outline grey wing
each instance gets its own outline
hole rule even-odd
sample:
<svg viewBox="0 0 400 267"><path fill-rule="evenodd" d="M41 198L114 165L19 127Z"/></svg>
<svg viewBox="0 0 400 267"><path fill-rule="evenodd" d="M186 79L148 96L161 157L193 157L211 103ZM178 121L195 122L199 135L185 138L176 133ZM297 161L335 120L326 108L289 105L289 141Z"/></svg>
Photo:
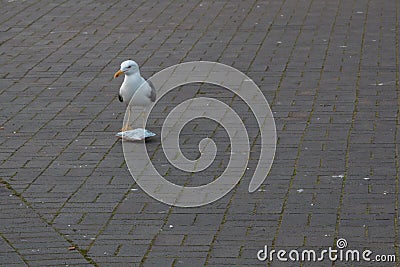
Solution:
<svg viewBox="0 0 400 267"><path fill-rule="evenodd" d="M149 79L147 82L150 86L151 88L150 97L149 95L151 102L155 102L156 98L156 90L153 84Z"/></svg>

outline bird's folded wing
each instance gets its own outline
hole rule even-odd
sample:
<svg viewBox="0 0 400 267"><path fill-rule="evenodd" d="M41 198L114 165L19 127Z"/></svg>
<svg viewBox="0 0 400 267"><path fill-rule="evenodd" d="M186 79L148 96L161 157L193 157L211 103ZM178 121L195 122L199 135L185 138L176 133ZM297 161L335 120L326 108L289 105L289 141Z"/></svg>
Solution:
<svg viewBox="0 0 400 267"><path fill-rule="evenodd" d="M156 98L156 92L155 88L153 84L149 79L147 82L149 85L151 89L149 96L149 97L151 101L151 102L155 102Z"/></svg>

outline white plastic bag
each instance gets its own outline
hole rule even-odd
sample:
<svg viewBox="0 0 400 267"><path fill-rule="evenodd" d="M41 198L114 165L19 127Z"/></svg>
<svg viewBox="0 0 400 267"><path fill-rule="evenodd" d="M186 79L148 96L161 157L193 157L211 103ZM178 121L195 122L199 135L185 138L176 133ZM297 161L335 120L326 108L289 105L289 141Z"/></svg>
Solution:
<svg viewBox="0 0 400 267"><path fill-rule="evenodd" d="M122 132L118 132L116 135L116 137L120 138L126 141L141 141L147 138L155 136L156 134L148 130L142 128L138 128L136 129Z"/></svg>

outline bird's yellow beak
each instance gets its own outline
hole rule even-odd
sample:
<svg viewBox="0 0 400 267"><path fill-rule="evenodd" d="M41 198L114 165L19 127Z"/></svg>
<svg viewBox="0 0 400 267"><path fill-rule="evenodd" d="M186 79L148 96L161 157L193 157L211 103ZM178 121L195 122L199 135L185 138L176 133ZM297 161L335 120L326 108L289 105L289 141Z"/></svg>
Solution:
<svg viewBox="0 0 400 267"><path fill-rule="evenodd" d="M119 70L114 74L114 78L116 78L123 74L124 73L120 70Z"/></svg>

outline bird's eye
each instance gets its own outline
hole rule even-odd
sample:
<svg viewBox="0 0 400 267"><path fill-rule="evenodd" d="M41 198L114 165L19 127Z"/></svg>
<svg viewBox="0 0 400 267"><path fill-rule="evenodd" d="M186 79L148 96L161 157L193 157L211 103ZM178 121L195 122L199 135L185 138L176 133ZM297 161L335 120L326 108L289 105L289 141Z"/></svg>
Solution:
<svg viewBox="0 0 400 267"><path fill-rule="evenodd" d="M129 68L131 68L131 66L126 67Z"/></svg>

